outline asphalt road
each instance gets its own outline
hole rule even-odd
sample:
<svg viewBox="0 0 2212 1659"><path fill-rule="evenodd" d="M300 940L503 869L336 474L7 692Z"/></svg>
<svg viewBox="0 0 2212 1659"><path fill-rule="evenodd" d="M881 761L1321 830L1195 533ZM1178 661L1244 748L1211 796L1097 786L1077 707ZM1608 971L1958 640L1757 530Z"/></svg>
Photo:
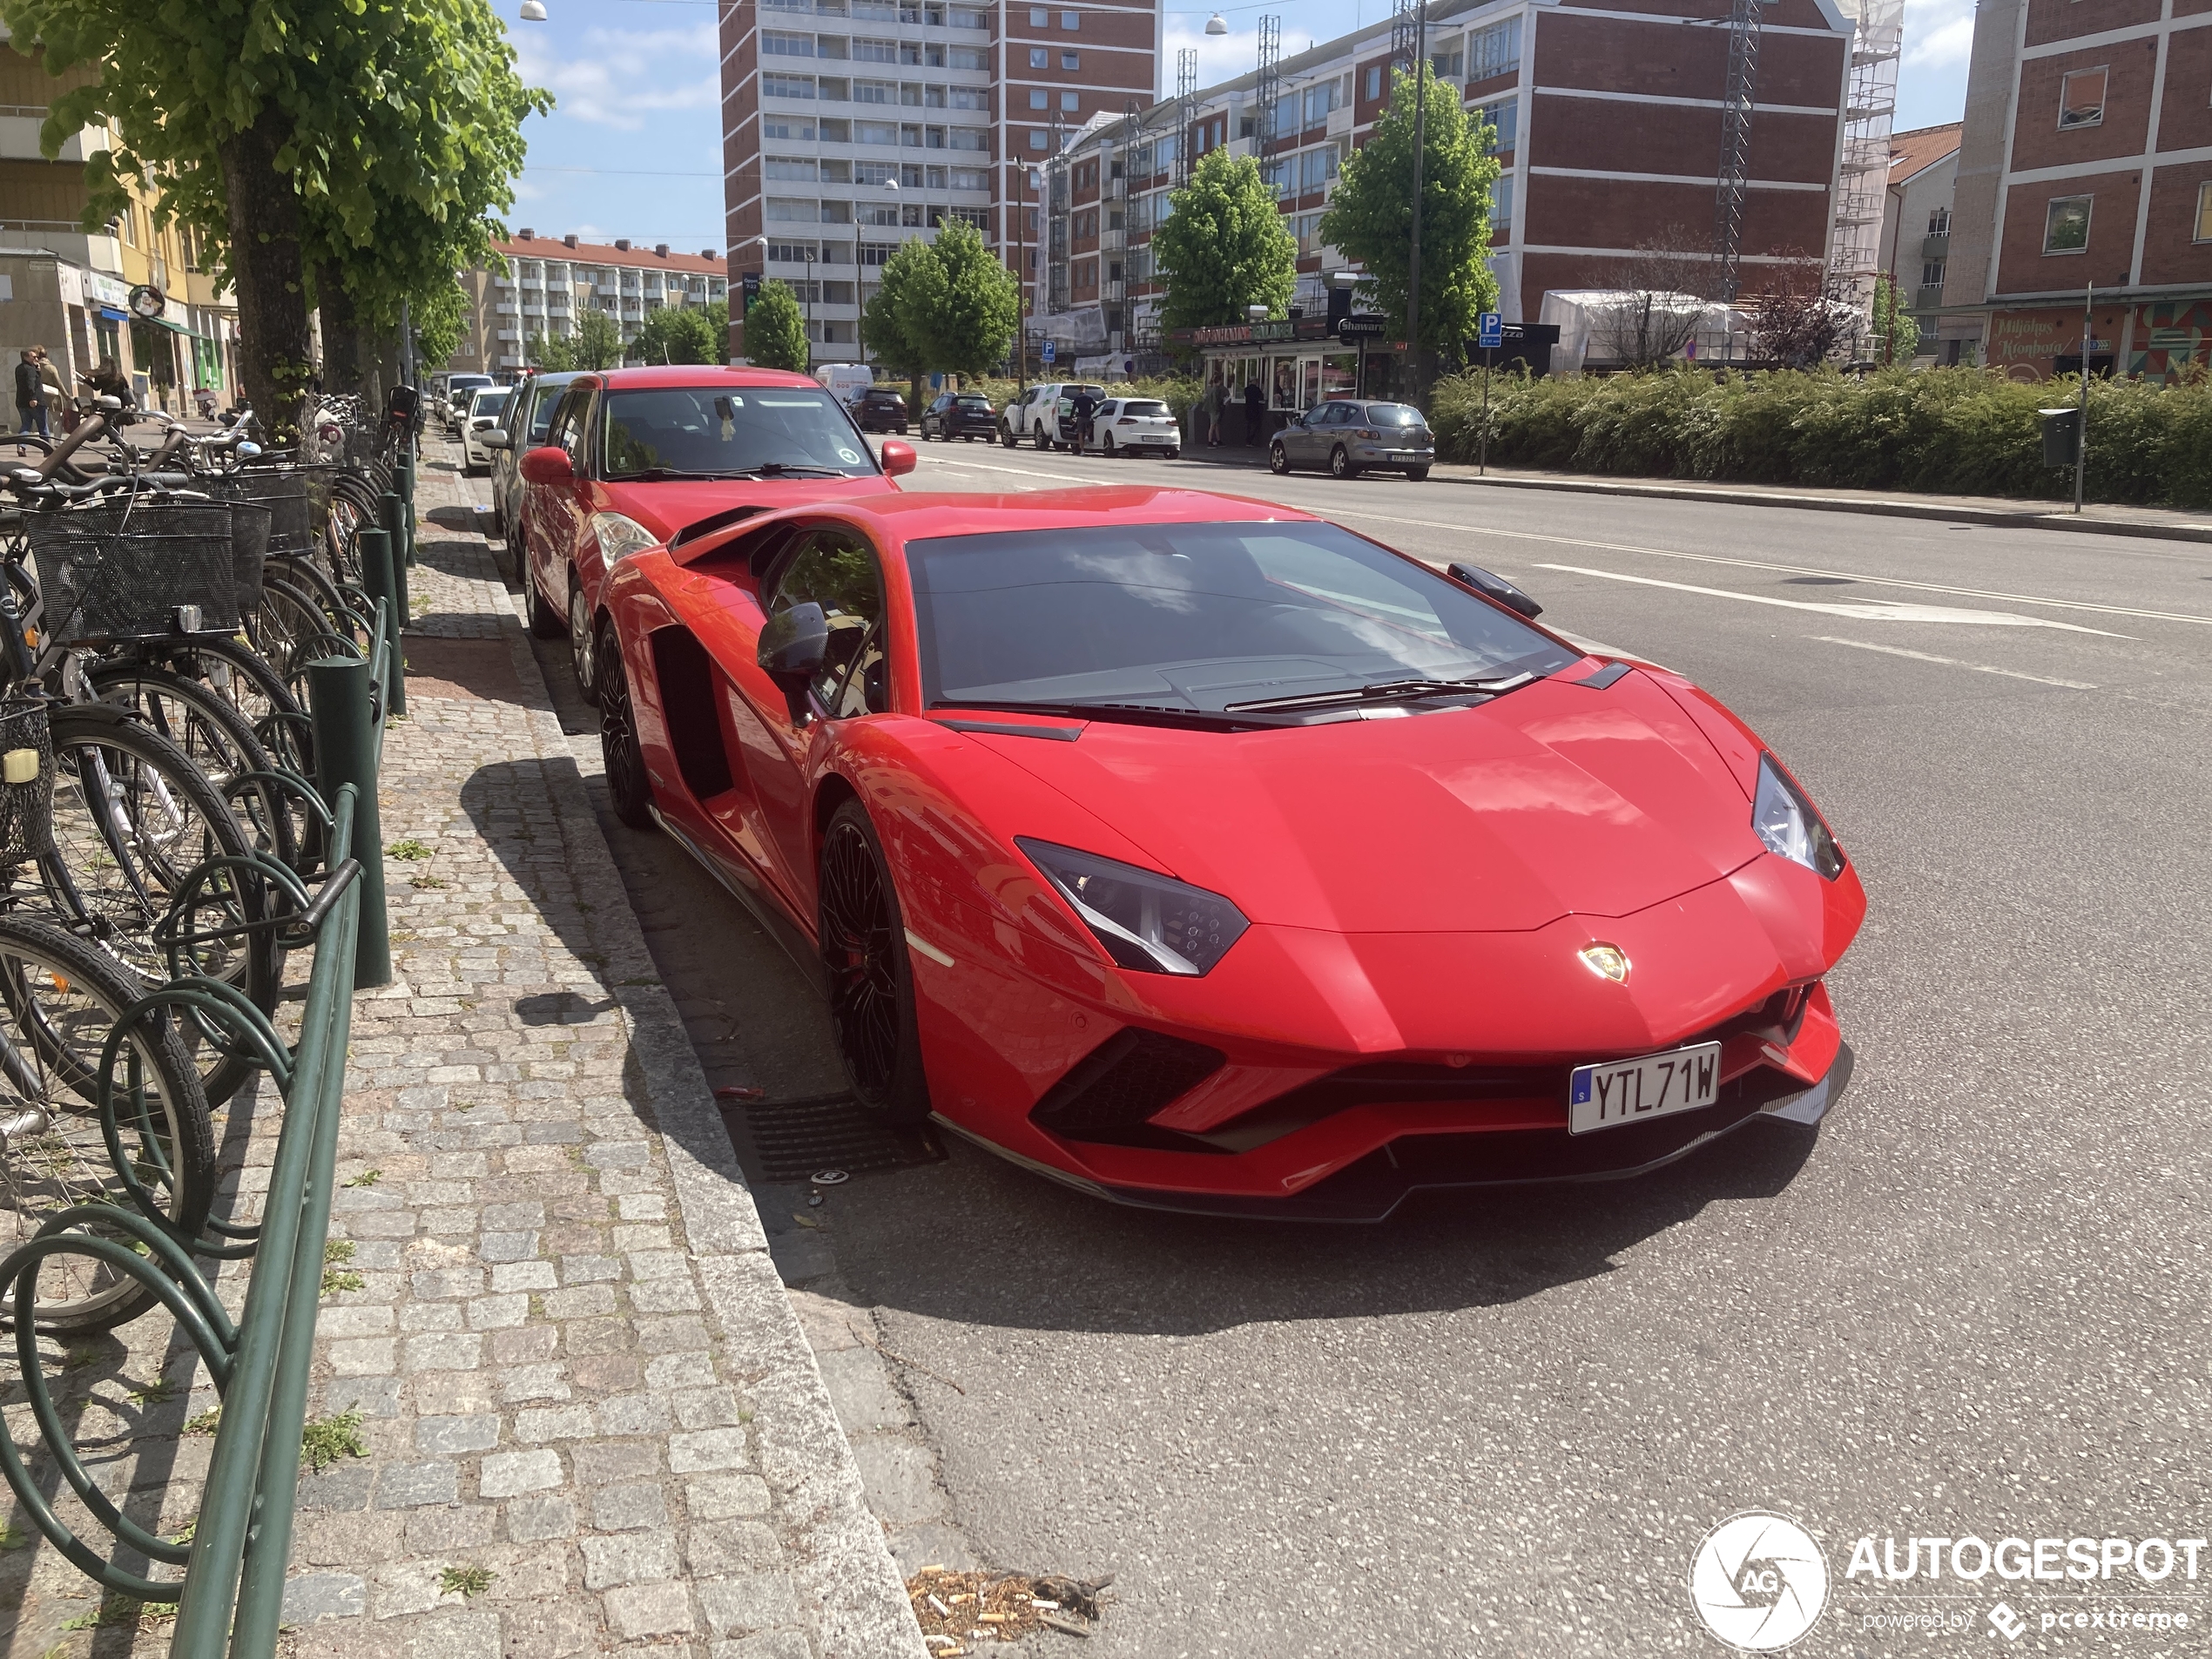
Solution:
<svg viewBox="0 0 2212 1659"><path fill-rule="evenodd" d="M838 1188L792 1259L873 1311L883 1344L966 1392L918 1376L912 1391L961 1534L995 1565L1118 1576L1119 1599L1087 1652L1108 1656L1602 1655L1722 1651L1698 1624L1683 1581L1702 1535L1737 1510L1780 1509L1815 1533L1833 1576L1828 1610L1798 1652L2212 1652L2212 1550L2191 1581L1882 1582L1844 1572L1858 1537L2205 1537L2212 1332L2206 1308L2211 878L2204 796L2212 772L2212 547L1789 510L1319 478L927 444L914 487L1005 492L1089 482L1223 488L1318 510L1429 559L1484 563L1540 598L1551 624L1685 671L1733 705L1786 758L1830 817L1871 892L1869 925L1830 983L1858 1065L1844 1100L1817 1133L1760 1123L1696 1159L1634 1183L1415 1201L1386 1226L1342 1230L1177 1219L1094 1204L974 1150ZM743 915L646 837L617 847L656 871L641 899L699 1034L728 1033L709 1063L776 1089L834 1083L817 1015ZM2044 1613L2188 1613L2188 1631L2045 1632ZM1960 1633L1906 1633L1868 1618L1957 1613ZM2028 1622L2013 1642L1984 1622L2000 1596ZM1420 873L1378 824L1377 855Z"/></svg>

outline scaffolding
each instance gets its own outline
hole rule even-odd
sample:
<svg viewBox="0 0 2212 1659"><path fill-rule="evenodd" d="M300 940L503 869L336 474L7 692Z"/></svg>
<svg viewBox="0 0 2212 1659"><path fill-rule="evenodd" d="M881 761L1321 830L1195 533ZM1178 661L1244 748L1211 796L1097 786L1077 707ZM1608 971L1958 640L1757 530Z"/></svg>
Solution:
<svg viewBox="0 0 2212 1659"><path fill-rule="evenodd" d="M1739 292L1743 229L1749 179L1750 129L1757 93L1762 0L1733 0L1716 185L1714 252L1721 300L1732 305Z"/></svg>
<svg viewBox="0 0 2212 1659"><path fill-rule="evenodd" d="M1854 24L1844 137L1835 199L1828 268L1831 289L1871 322L1885 204L1904 22L1904 0L1843 0L1843 10Z"/></svg>
<svg viewBox="0 0 2212 1659"><path fill-rule="evenodd" d="M1425 20L1425 8L1421 0L1396 0L1393 16L1391 53L1391 63L1394 68L1401 68L1410 74L1421 54Z"/></svg>
<svg viewBox="0 0 2212 1659"><path fill-rule="evenodd" d="M1198 87L1198 53L1196 48L1183 48L1177 53L1176 108L1176 147L1177 185L1188 185L1191 174L1194 146L1190 132L1197 120L1197 97Z"/></svg>
<svg viewBox="0 0 2212 1659"><path fill-rule="evenodd" d="M1258 19L1258 56L1253 95L1256 105L1254 127L1255 150L1264 177L1268 172L1267 158L1277 135L1277 103L1279 96L1280 16L1268 13Z"/></svg>

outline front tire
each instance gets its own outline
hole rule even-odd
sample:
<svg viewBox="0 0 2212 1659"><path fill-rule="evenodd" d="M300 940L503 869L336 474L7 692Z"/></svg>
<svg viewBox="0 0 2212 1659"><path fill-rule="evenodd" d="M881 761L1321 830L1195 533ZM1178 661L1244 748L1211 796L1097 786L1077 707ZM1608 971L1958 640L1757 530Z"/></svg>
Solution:
<svg viewBox="0 0 2212 1659"><path fill-rule="evenodd" d="M1117 457L1118 451L1111 435L1108 434L1103 441L1102 452L1105 458L1111 459Z"/></svg>
<svg viewBox="0 0 2212 1659"><path fill-rule="evenodd" d="M825 834L819 862L819 935L838 1049L854 1096L864 1106L893 1123L915 1123L926 1119L931 1109L921 1053L911 966L900 907L873 824L860 801L848 799L835 811Z"/></svg>
<svg viewBox="0 0 2212 1659"><path fill-rule="evenodd" d="M637 830L652 827L651 786L638 740L625 667L614 627L610 621L599 630L597 656L600 677L600 731L604 767L613 811L623 824Z"/></svg>
<svg viewBox="0 0 2212 1659"><path fill-rule="evenodd" d="M597 646L592 629L589 604L579 585L572 580L569 602L568 632L579 692L588 703L597 703L599 673L597 664Z"/></svg>
<svg viewBox="0 0 2212 1659"><path fill-rule="evenodd" d="M1048 438L1044 427L1037 427L1033 433L1034 448L1040 452L1049 452L1055 447L1051 440Z"/></svg>
<svg viewBox="0 0 2212 1659"><path fill-rule="evenodd" d="M1019 441L1017 435L1009 428L1002 428L1000 435L1002 446L1009 450L1018 448Z"/></svg>
<svg viewBox="0 0 2212 1659"><path fill-rule="evenodd" d="M1339 445L1331 452L1330 470L1332 476L1339 480L1357 479L1362 469L1352 462L1344 446Z"/></svg>
<svg viewBox="0 0 2212 1659"><path fill-rule="evenodd" d="M1291 469L1286 450L1281 443L1278 442L1271 445L1269 454L1269 464L1271 471L1278 475L1286 475Z"/></svg>

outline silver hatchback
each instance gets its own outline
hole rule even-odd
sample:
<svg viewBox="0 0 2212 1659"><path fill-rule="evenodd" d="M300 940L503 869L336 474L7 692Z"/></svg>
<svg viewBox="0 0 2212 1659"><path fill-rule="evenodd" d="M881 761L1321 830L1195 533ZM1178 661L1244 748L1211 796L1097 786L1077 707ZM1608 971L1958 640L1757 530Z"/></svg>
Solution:
<svg viewBox="0 0 2212 1659"><path fill-rule="evenodd" d="M1399 470L1415 482L1426 477L1435 459L1434 438L1423 414L1413 406L1399 402L1335 399L1318 405L1277 434L1270 444L1270 465L1274 473L1285 473L1297 467L1325 468L1334 476L1349 479L1370 469Z"/></svg>

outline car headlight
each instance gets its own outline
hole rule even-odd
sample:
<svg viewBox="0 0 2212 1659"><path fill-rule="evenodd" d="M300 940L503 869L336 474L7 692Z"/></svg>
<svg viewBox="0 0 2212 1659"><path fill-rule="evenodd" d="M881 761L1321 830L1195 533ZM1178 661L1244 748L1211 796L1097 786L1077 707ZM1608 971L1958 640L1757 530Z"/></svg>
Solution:
<svg viewBox="0 0 2212 1659"><path fill-rule="evenodd" d="M1797 863L1831 880L1839 874L1844 861L1832 835L1812 805L1769 755L1762 754L1751 826L1769 851Z"/></svg>
<svg viewBox="0 0 2212 1659"><path fill-rule="evenodd" d="M588 523L598 541L604 563L610 566L621 559L659 544L661 538L637 522L624 515L604 511L592 514Z"/></svg>
<svg viewBox="0 0 2212 1659"><path fill-rule="evenodd" d="M1016 837L1016 844L1070 905L1118 966L1136 971L1201 977L1217 963L1250 925L1246 917L1225 897L1147 870L1053 844Z"/></svg>

